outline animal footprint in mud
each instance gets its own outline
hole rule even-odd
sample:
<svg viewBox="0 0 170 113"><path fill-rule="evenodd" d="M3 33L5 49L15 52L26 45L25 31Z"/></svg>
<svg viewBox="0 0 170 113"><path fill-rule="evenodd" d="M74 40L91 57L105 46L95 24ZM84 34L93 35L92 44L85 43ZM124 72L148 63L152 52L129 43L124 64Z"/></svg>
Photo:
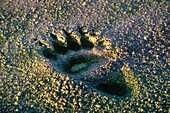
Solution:
<svg viewBox="0 0 170 113"><path fill-rule="evenodd" d="M114 49L111 47L112 44L110 40L106 38L99 38L93 30L85 32L84 27L78 27L78 28L70 33L63 29L58 33L57 34L51 33L50 35L52 48L50 49L46 47L44 47L42 53L44 57L50 60L54 68L59 72L63 74L66 74L75 79L76 79L88 82L90 85L94 86L97 90L110 94L114 95L123 96L132 92L133 90L132 86L134 85L133 79L129 70L131 70L127 67L125 72L125 67L124 64L117 60L121 52L117 53L116 53Z"/></svg>

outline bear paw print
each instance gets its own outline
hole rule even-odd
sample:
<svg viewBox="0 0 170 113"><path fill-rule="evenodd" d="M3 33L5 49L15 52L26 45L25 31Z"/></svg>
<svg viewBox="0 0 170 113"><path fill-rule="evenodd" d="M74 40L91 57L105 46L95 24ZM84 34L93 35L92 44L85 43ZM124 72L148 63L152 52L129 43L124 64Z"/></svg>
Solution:
<svg viewBox="0 0 170 113"><path fill-rule="evenodd" d="M120 51L119 53L114 50L111 45L112 45L111 41L109 39L105 38L99 38L94 30L85 30L84 27L78 27L78 28L69 33L65 29L59 30L61 31L56 34L54 33L50 33L51 41L51 48L46 47L45 45L42 51L42 55L46 58L50 60L53 66L56 70L58 72L69 75L69 76L79 80L88 82L91 86L95 86L93 87L98 90L108 94L122 96L131 93L133 90L132 85L133 81L129 81L131 78L126 79L126 78L128 74L131 75L130 73L127 74L127 71L122 71L122 67L124 67L124 64L117 59L120 57ZM40 45L44 45L41 43L40 41Z"/></svg>

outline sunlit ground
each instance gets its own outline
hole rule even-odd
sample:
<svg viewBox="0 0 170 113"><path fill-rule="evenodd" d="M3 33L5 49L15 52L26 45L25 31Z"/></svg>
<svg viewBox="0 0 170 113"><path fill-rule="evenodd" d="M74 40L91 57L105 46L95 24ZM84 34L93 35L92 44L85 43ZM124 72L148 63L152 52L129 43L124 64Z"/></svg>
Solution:
<svg viewBox="0 0 170 113"><path fill-rule="evenodd" d="M136 0L132 2L126 1L116 1L112 2L99 0L98 2L92 1L64 2L63 0L56 2L52 0L47 1L17 0L9 1L5 0L0 2L0 111L3 112L89 112L102 112L106 111L111 112L163 112L167 113L170 112L169 88L170 88L170 39L170 19L168 15L170 14L170 3L167 1L156 0L143 2Z"/></svg>

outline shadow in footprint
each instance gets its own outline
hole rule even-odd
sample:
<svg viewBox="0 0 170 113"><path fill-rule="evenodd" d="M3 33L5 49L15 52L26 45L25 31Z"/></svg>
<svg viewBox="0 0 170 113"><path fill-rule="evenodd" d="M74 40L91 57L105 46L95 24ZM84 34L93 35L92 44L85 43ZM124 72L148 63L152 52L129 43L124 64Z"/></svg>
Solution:
<svg viewBox="0 0 170 113"><path fill-rule="evenodd" d="M128 85L122 75L115 81L113 83L112 81L106 82L103 80L103 82L101 82L96 85L96 89L98 89L100 91L107 93L111 95L124 96L131 93L132 90Z"/></svg>
<svg viewBox="0 0 170 113"><path fill-rule="evenodd" d="M87 70L89 66L90 68L91 64L97 63L97 62L99 58L97 56L93 55L85 55L81 54L83 55L73 56L64 62L62 64L64 68L64 71L71 74L75 74L80 72L84 70Z"/></svg>
<svg viewBox="0 0 170 113"><path fill-rule="evenodd" d="M42 52L45 57L51 60L57 60L57 57L54 53L54 52L47 48L45 48L45 50L44 48Z"/></svg>

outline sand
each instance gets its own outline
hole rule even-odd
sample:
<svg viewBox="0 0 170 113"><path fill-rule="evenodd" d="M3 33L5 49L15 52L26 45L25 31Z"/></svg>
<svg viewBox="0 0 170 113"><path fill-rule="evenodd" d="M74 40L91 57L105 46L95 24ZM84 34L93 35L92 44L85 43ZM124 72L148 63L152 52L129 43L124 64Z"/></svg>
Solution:
<svg viewBox="0 0 170 113"><path fill-rule="evenodd" d="M71 2L67 1L60 1L56 2L52 0L47 1L17 0L9 1L5 0L0 2L0 89L0 111L4 112L88 112L131 112L135 113L142 112L170 112L169 88L170 88L170 41L170 19L168 15L170 14L170 3L167 1L160 1L158 0L142 2L137 0L132 2L128 1L105 1L101 0L95 1L92 0ZM97 36L97 38L110 39L109 47L121 54L117 56L116 63L109 63L113 58L113 53L106 51L104 62L106 67L100 67L101 63L97 63L91 62L93 66L85 70L88 64L81 62L72 66L72 70L76 73L80 69L80 73L72 74L63 71L59 65L62 60L62 56L57 53L52 53L49 59L43 55L43 49L47 48L51 51L55 51L52 45L53 40L50 36L50 33L57 34L63 29L69 32L76 31L77 26L86 26L87 30L89 31L94 29ZM102 54L105 50L101 47L98 48L98 45L94 44L94 49L88 49L86 52L90 54ZM130 73L124 73L122 78L117 79L117 73L120 75L119 71L115 73L111 73L114 67L125 72L130 68ZM84 75L85 72L90 73L95 68L97 76L91 78L89 75L82 80L80 75ZM70 55L71 57L73 53L81 54L81 52L68 53L63 55L64 60ZM98 79L99 75L102 79Z"/></svg>

